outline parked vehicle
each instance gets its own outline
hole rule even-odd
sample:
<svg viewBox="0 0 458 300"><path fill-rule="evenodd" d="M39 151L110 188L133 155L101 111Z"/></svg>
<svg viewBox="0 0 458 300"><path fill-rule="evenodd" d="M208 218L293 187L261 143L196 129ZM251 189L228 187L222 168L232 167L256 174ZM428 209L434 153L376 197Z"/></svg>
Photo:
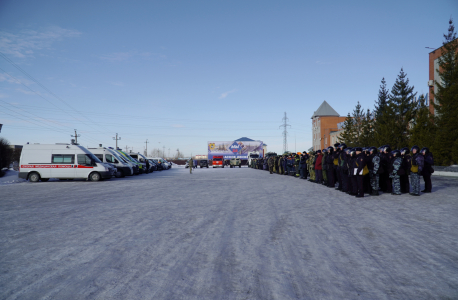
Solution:
<svg viewBox="0 0 458 300"><path fill-rule="evenodd" d="M251 166L251 163L252 159L256 159L260 157L259 152L255 151L251 151L253 152L248 152L247 157L248 155L248 163L247 161L248 166Z"/></svg>
<svg viewBox="0 0 458 300"><path fill-rule="evenodd" d="M107 163L111 164L115 166L117 170L115 174L116 177L119 178L127 176L133 175L133 170L132 166L131 166L122 160L118 155L113 153L108 149L104 147L100 147L98 148L88 148L88 150L92 153L100 160L105 163Z"/></svg>
<svg viewBox="0 0 458 300"><path fill-rule="evenodd" d="M200 167L200 168L207 167L205 168L209 168L208 161L209 160L206 160L202 159L202 161L201 159L199 163Z"/></svg>
<svg viewBox="0 0 458 300"><path fill-rule="evenodd" d="M140 174L140 172L138 164L131 161L126 157L117 151L114 148L110 147L109 146L107 150L109 151L119 159L129 166L131 169L132 167L132 175L136 175Z"/></svg>
<svg viewBox="0 0 458 300"><path fill-rule="evenodd" d="M213 156L212 164L213 168L220 167L224 168L224 165L223 156Z"/></svg>
<svg viewBox="0 0 458 300"><path fill-rule="evenodd" d="M116 150L116 151L125 157L130 161L133 163L138 165L139 170L139 174L140 174L144 173L145 167L146 169L146 165L145 163L141 163L132 157L128 154L119 149ZM137 173L136 175L138 175Z"/></svg>
<svg viewBox="0 0 458 300"><path fill-rule="evenodd" d="M148 160L149 165L149 169L147 170L145 169L145 171L146 173L153 172L152 166L149 162L149 161L145 156L140 153L129 153L130 156L140 162L145 164L145 168L146 168L146 161Z"/></svg>
<svg viewBox="0 0 458 300"><path fill-rule="evenodd" d="M160 157L154 157L151 159L153 159L159 163L161 164L163 170L166 170L171 168L171 163L168 162L164 159Z"/></svg>
<svg viewBox="0 0 458 300"><path fill-rule="evenodd" d="M73 179L80 178L92 181L98 181L102 179L109 179L114 175L107 165L106 165L96 157L88 150L82 146L71 144L28 144L23 146L20 161L20 167L18 177L34 182L40 181L47 182L50 178L67 179Z"/></svg>
<svg viewBox="0 0 458 300"><path fill-rule="evenodd" d="M234 167L239 166L240 169L241 167L241 159L239 158L231 158L230 161L230 168L236 168Z"/></svg>

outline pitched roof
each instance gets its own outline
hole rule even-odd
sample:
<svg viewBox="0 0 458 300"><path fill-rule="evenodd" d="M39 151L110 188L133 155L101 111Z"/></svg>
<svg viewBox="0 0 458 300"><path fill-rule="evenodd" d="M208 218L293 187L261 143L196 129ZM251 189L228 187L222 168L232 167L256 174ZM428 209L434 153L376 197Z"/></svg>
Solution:
<svg viewBox="0 0 458 300"><path fill-rule="evenodd" d="M237 141L235 142L242 141L246 141L244 142L249 141L255 141L251 139L246 137L241 137L243 138L240 138L234 141Z"/></svg>
<svg viewBox="0 0 458 300"><path fill-rule="evenodd" d="M311 118L312 119L316 117L327 116L341 116L325 101L323 101L323 102L319 107L313 114Z"/></svg>

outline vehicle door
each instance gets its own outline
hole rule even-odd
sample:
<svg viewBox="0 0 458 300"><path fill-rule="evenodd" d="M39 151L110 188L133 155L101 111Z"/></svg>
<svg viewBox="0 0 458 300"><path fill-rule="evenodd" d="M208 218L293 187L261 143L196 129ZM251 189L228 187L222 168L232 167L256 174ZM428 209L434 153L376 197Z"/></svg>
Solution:
<svg viewBox="0 0 458 300"><path fill-rule="evenodd" d="M77 165L75 177L78 178L87 178L90 173L94 168L96 165L95 161L87 154L77 154Z"/></svg>
<svg viewBox="0 0 458 300"><path fill-rule="evenodd" d="M65 150L52 150L51 166L50 173L50 178L74 178L75 176L76 165L75 164L75 154Z"/></svg>

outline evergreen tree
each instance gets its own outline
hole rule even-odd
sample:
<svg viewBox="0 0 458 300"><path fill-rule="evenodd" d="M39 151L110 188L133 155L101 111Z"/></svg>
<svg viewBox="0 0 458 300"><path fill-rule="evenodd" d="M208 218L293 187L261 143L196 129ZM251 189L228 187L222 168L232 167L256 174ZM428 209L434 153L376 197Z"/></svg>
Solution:
<svg viewBox="0 0 458 300"><path fill-rule="evenodd" d="M396 121L394 117L395 114L393 105L386 104L380 112L380 116L375 119L373 133L374 137L374 141L373 145L377 147L384 145L391 145L396 138L395 138L398 134L397 130Z"/></svg>
<svg viewBox="0 0 458 300"><path fill-rule="evenodd" d="M356 140L354 128L353 123L353 119L350 114L351 113L348 113L343 125L343 131L341 134L338 139L340 143L344 143L349 147L354 147L356 144Z"/></svg>
<svg viewBox="0 0 458 300"><path fill-rule="evenodd" d="M390 143L393 148L401 148L409 145L409 127L411 122L415 117L417 109L416 103L414 100L416 93L413 92L415 86L409 86L409 80L401 67L401 70L392 88L387 105L390 106L394 114L390 117L394 119L394 123L390 122L391 123L393 134L393 138Z"/></svg>
<svg viewBox="0 0 458 300"><path fill-rule="evenodd" d="M363 121L364 117L364 111L361 106L359 100L355 108L352 113L353 125L355 140L356 145L359 145L362 132Z"/></svg>
<svg viewBox="0 0 458 300"><path fill-rule="evenodd" d="M375 118L379 118L385 107L387 103L389 95L389 91L386 87L386 82L384 78L382 78L378 96L378 99L376 100L374 114L375 112Z"/></svg>
<svg viewBox="0 0 458 300"><path fill-rule="evenodd" d="M372 112L368 108L362 119L361 128L361 132L358 143L359 145L368 147L374 145L374 119L373 117L374 113L370 113Z"/></svg>
<svg viewBox="0 0 458 300"><path fill-rule="evenodd" d="M411 124L410 137L410 146L417 145L421 147L429 147L430 149L433 147L436 131L436 127L434 123L433 117L429 110L429 106L425 106L425 99L424 95L420 95L418 102L418 109L417 114L414 120Z"/></svg>
<svg viewBox="0 0 458 300"><path fill-rule="evenodd" d="M458 140L458 53L458 41L452 19L450 19L448 33L444 35L444 40L442 49L442 56L438 58L439 68L438 69L440 80L435 82L434 105L436 112L436 124L438 128L433 150L436 157L436 163L443 165L447 165L458 162L458 156L457 149L453 149L453 143Z"/></svg>

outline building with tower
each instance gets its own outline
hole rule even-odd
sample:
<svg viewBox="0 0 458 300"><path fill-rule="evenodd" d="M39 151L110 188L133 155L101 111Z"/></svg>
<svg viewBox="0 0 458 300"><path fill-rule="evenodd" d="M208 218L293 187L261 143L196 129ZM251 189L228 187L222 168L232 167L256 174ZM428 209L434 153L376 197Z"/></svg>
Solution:
<svg viewBox="0 0 458 300"><path fill-rule="evenodd" d="M339 115L325 100L313 114L311 118L312 120L313 151L326 148L332 145L331 138L331 133L335 132L339 130L337 124L345 121L345 117L340 115Z"/></svg>

